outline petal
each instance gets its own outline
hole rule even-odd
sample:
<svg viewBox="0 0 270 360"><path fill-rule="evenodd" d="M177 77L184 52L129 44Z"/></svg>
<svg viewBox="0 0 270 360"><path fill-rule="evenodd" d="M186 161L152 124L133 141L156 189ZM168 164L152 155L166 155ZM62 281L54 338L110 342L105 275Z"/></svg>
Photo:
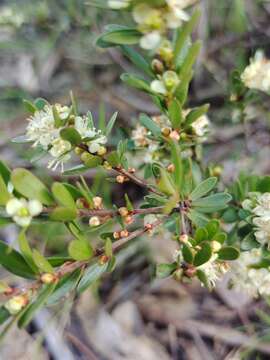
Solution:
<svg viewBox="0 0 270 360"><path fill-rule="evenodd" d="M40 202L40 201L33 199L35 200L30 200L28 204L28 208L31 215L31 216L35 216L39 215L42 211L42 207L43 208L41 203Z"/></svg>
<svg viewBox="0 0 270 360"><path fill-rule="evenodd" d="M30 225L32 218L30 216L24 217L14 216L13 219L17 224L23 227L26 227Z"/></svg>
<svg viewBox="0 0 270 360"><path fill-rule="evenodd" d="M12 216L16 214L23 206L22 202L18 199L16 198L12 198L14 199L9 200L6 205L6 211L8 215Z"/></svg>
<svg viewBox="0 0 270 360"><path fill-rule="evenodd" d="M162 81L158 80L153 80L155 81L152 81L151 85L151 89L155 92L161 94L166 95L167 91L165 87L165 86Z"/></svg>

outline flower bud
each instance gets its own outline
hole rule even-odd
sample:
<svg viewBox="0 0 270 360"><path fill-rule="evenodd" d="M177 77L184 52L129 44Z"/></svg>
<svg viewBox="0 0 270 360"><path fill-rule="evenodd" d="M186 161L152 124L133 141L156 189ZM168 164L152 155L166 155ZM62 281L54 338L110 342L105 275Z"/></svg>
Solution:
<svg viewBox="0 0 270 360"><path fill-rule="evenodd" d="M178 132L175 130L171 132L169 136L172 140L180 141L178 140L180 140L180 136Z"/></svg>
<svg viewBox="0 0 270 360"><path fill-rule="evenodd" d="M167 71L163 74L163 80L165 85L167 89L167 90L171 90L175 88L178 84L179 82L179 78L177 74L173 71L169 71L171 70Z"/></svg>
<svg viewBox="0 0 270 360"><path fill-rule="evenodd" d="M154 59L152 62L152 65L151 63L153 71L158 74L162 74L164 71L164 67L163 63L159 60L158 59Z"/></svg>
<svg viewBox="0 0 270 360"><path fill-rule="evenodd" d="M212 171L213 176L220 176L222 173L222 167L220 166L215 166Z"/></svg>
<svg viewBox="0 0 270 360"><path fill-rule="evenodd" d="M44 273L43 275L42 273L40 280L41 278L42 283L46 284L50 284L55 282L56 280L56 276L54 274L48 273Z"/></svg>
<svg viewBox="0 0 270 360"><path fill-rule="evenodd" d="M165 127L161 129L162 135L166 137L170 135L171 131L172 130L168 127Z"/></svg>
<svg viewBox="0 0 270 360"><path fill-rule="evenodd" d="M120 233L118 232L114 232L113 234L113 238L116 240L120 239Z"/></svg>
<svg viewBox="0 0 270 360"><path fill-rule="evenodd" d="M102 146L100 146L97 152L98 155L101 156L105 155L107 152L107 151L106 147Z"/></svg>
<svg viewBox="0 0 270 360"><path fill-rule="evenodd" d="M170 63L172 61L173 57L173 52L172 48L171 48L168 46L163 46L159 48L159 54L162 60L163 60L167 63Z"/></svg>
<svg viewBox="0 0 270 360"><path fill-rule="evenodd" d="M127 226L128 225L132 224L134 220L132 216L128 215L129 216L124 217L124 222Z"/></svg>
<svg viewBox="0 0 270 360"><path fill-rule="evenodd" d="M187 134L183 132L180 134L180 139L182 140L186 140L187 138Z"/></svg>
<svg viewBox="0 0 270 360"><path fill-rule="evenodd" d="M99 259L99 264L102 265L106 264L109 260L109 259L106 255L102 255Z"/></svg>
<svg viewBox="0 0 270 360"><path fill-rule="evenodd" d="M76 155L80 156L84 151L84 150L79 147L75 147L74 151Z"/></svg>
<svg viewBox="0 0 270 360"><path fill-rule="evenodd" d="M81 161L84 163L88 163L86 162L92 159L92 157L88 152L84 151L81 155Z"/></svg>
<svg viewBox="0 0 270 360"><path fill-rule="evenodd" d="M116 178L117 183L122 184L124 183L126 179L125 180L125 176L121 175L118 175Z"/></svg>
<svg viewBox="0 0 270 360"><path fill-rule="evenodd" d="M136 171L136 169L134 168L128 168L128 172L132 174L134 174Z"/></svg>
<svg viewBox="0 0 270 360"><path fill-rule="evenodd" d="M129 234L128 230L124 229L126 230L122 230L120 233L120 237L123 238L128 236Z"/></svg>
<svg viewBox="0 0 270 360"><path fill-rule="evenodd" d="M111 170L112 168L112 167L109 163L108 161L104 161L103 166L106 170Z"/></svg>
<svg viewBox="0 0 270 360"><path fill-rule="evenodd" d="M15 296L8 301L5 305L5 307L9 312L11 315L15 315L21 311L28 303L28 299L26 295L17 295L19 296Z"/></svg>
<svg viewBox="0 0 270 360"><path fill-rule="evenodd" d="M191 278L195 276L196 276L197 270L194 266L190 266L189 268L184 271L186 272L184 272L187 277Z"/></svg>
<svg viewBox="0 0 270 360"><path fill-rule="evenodd" d="M122 207L118 209L119 214L123 217L127 216L129 213L128 209L126 207Z"/></svg>
<svg viewBox="0 0 270 360"><path fill-rule="evenodd" d="M167 170L169 173L173 173L175 170L175 165L173 164L171 164L167 166Z"/></svg>
<svg viewBox="0 0 270 360"><path fill-rule="evenodd" d="M94 216L90 218L89 221L89 225L92 227L96 227L100 225L100 221L99 217L95 216Z"/></svg>
<svg viewBox="0 0 270 360"><path fill-rule="evenodd" d="M174 279L179 281L182 280L183 274L183 269L178 269L173 273L173 277L176 278Z"/></svg>
<svg viewBox="0 0 270 360"><path fill-rule="evenodd" d="M103 201L103 199L101 197L97 196L93 198L94 208L97 209L101 209Z"/></svg>
<svg viewBox="0 0 270 360"><path fill-rule="evenodd" d="M186 243L187 243L189 238L187 234L182 234L179 236L179 240L180 242L185 244Z"/></svg>
<svg viewBox="0 0 270 360"><path fill-rule="evenodd" d="M212 241L211 243L211 247L213 252L218 252L221 248L222 247L221 243L220 243L217 241Z"/></svg>

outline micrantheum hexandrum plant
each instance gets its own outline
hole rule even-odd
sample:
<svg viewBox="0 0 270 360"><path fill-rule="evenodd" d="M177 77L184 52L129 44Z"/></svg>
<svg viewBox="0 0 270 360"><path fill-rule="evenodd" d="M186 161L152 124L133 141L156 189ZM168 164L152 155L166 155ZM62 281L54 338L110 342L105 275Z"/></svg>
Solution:
<svg viewBox="0 0 270 360"><path fill-rule="evenodd" d="M204 143L211 131L211 121L207 118L208 103L192 108L188 104L188 93L193 74L193 67L200 50L200 41L193 42L191 34L199 19L199 11L189 7L196 2L185 0L154 0L146 2L129 0L91 1L94 5L117 11L130 11L134 21L132 25L107 25L105 31L97 40L97 46L104 48L115 47L134 64L134 74L126 73L121 76L123 83L149 95L157 109L155 117L142 113L138 117L135 128L129 129L130 137L119 142L115 149L110 144L110 135L117 120L117 111L110 119L105 130L98 129L91 113L81 114L72 92L70 105L52 104L40 98L33 102L24 101L29 113L24 133L13 141L29 143L38 153L48 157L48 168L61 171L62 179L48 187L30 171L22 168L10 169L4 162L0 163L0 185L1 225L15 223L20 230L16 249L0 241L0 264L10 272L30 281L22 288L2 282L0 288L5 299L0 310L1 323L16 318L20 327L27 326L37 310L64 297L71 291L80 293L90 287L103 273L113 271L117 265L118 252L128 243L141 236L152 237L151 242L160 231L177 244L177 250L171 256L171 263L157 264L156 275L163 278L172 276L178 281L191 282L197 278L201 284L211 290L225 273L229 274L231 286L243 289L253 296L270 294L270 176L242 175L227 190L219 177L222 170L219 166L207 167L201 162ZM114 175L114 181L120 186L129 181L144 189L145 195L140 204L135 206L126 194L123 199L121 207L106 208L102 194L94 194L82 176L90 169L100 167ZM28 230L32 223L40 221L62 223L72 237L65 256L50 258L31 246L27 239ZM269 61L260 55L240 74L234 77L231 100L244 107L251 90L269 92ZM101 246L93 246L84 230L86 225L99 231ZM67 182L70 175L79 177L75 185ZM71 158L78 160L75 168L69 165Z"/></svg>

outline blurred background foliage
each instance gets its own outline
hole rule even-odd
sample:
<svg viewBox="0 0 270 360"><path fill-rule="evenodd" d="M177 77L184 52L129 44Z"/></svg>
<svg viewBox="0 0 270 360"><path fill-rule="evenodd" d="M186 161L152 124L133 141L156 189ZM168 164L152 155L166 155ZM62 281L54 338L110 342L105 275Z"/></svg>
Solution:
<svg viewBox="0 0 270 360"><path fill-rule="evenodd" d="M10 139L22 133L26 125L27 114L23 106L22 99L46 98L52 103L69 103L69 91L72 90L78 100L80 111L85 112L90 109L101 127L115 110L119 112L118 126L109 140L110 147L116 145L124 134L130 134L131 129L136 123L136 117L140 111L155 115L156 111L148 97L122 85L119 79L121 72L133 70L131 64L115 49L104 51L95 47L95 40L107 23L130 23L131 19L127 14L93 8L87 4L87 0L8 0L0 2L0 144L1 158L7 161L11 167L23 166L37 169L36 173L50 182L50 178L59 179L59 174L48 171L43 160L29 163L32 150L22 145L12 144ZM201 53L197 63L189 100L191 105L199 105L207 102L211 105L209 114L213 129L203 160L209 164L221 164L224 169L222 177L225 183L233 179L243 170L265 174L270 172L269 98L262 96L253 100L248 108L248 122L244 136L239 109L231 99L230 75L234 69L243 70L257 49L262 49L270 58L270 0L202 0L200 5L202 13L200 24L194 36L200 38L203 44ZM113 294L120 288L124 292L129 290L128 282L136 289L149 281L149 276L144 271L153 260L161 260L172 252L163 241L158 241L151 258L145 248L139 249L141 256L134 257L134 252L129 255L129 267L120 268L109 282L104 284L100 293L105 303L109 297L112 305ZM68 240L65 228L54 224L44 226L39 224L32 227L32 240L49 253L65 253ZM103 181L106 176L103 172L90 172L86 178L95 194L102 194L106 204L116 203L122 205L123 193L119 186ZM133 200L141 198L143 194L135 187L128 184L123 188ZM11 243L16 238L17 234L14 228L3 234ZM270 319L261 312L264 323L259 325L265 335L265 324ZM141 275L130 277L129 269L136 269ZM207 300L218 308L222 306L216 300ZM186 358L197 359L194 354L189 353ZM249 324L244 321L244 325L250 331ZM199 290L195 290L195 295L199 295ZM235 307L233 311L238 312L239 308Z"/></svg>

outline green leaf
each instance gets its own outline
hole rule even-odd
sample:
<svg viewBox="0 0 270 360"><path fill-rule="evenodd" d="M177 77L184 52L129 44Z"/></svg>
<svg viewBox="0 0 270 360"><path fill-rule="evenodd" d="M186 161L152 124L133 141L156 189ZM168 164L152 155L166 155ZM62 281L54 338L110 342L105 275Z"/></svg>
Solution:
<svg viewBox="0 0 270 360"><path fill-rule="evenodd" d="M249 232L251 233L247 234L241 242L241 250L248 251L246 250L250 250L254 248L259 248L261 246L256 240L255 236L253 232Z"/></svg>
<svg viewBox="0 0 270 360"><path fill-rule="evenodd" d="M168 110L169 114L169 118L173 128L176 129L180 129L182 121L183 121L182 110L182 108L180 102L175 99L170 103Z"/></svg>
<svg viewBox="0 0 270 360"><path fill-rule="evenodd" d="M62 265L66 262L68 262L72 261L72 258L68 256L51 256L53 257L48 257L46 258L49 263L54 267L57 267Z"/></svg>
<svg viewBox="0 0 270 360"><path fill-rule="evenodd" d="M26 110L33 115L38 110L36 106L31 102L27 100L24 99L23 102L23 104Z"/></svg>
<svg viewBox="0 0 270 360"><path fill-rule="evenodd" d="M38 269L33 259L33 254L27 239L25 234L25 230L22 230L19 235L18 238L19 247L22 254L25 260L29 266L30 266L34 273L38 274Z"/></svg>
<svg viewBox="0 0 270 360"><path fill-rule="evenodd" d="M133 45L138 43L139 42L142 35L137 29L133 28L127 28L126 26L126 28L109 31L106 32L97 38L96 45L102 48L105 48L120 45Z"/></svg>
<svg viewBox="0 0 270 360"><path fill-rule="evenodd" d="M24 196L30 199L36 199L46 205L53 205L54 202L51 195L45 185L35 176L31 172L27 170L22 168L18 168L13 171L11 175L11 181L15 189Z"/></svg>
<svg viewBox="0 0 270 360"><path fill-rule="evenodd" d="M225 246L227 247L223 247L218 253L218 258L221 260L235 260L239 257L240 253L239 250L231 246Z"/></svg>
<svg viewBox="0 0 270 360"><path fill-rule="evenodd" d="M53 104L52 109L54 120L54 124L56 128L61 128L59 127L63 126L63 120L61 118L55 105L54 106Z"/></svg>
<svg viewBox="0 0 270 360"><path fill-rule="evenodd" d="M118 112L115 112L112 116L107 125L106 128L105 134L107 138L109 136L115 124L116 118L117 120Z"/></svg>
<svg viewBox="0 0 270 360"><path fill-rule="evenodd" d="M77 218L77 213L76 209L72 208L62 207L58 207L54 209L50 215L50 219L54 221L58 221L63 222L71 221Z"/></svg>
<svg viewBox="0 0 270 360"><path fill-rule="evenodd" d="M11 197L10 193L9 193L6 185L1 175L0 176L0 206L6 205L6 204Z"/></svg>
<svg viewBox="0 0 270 360"><path fill-rule="evenodd" d="M66 176L80 175L81 174L87 172L89 168L83 164L79 164L81 165L77 165L65 171L64 171L63 175Z"/></svg>
<svg viewBox="0 0 270 360"><path fill-rule="evenodd" d="M112 241L110 238L107 238L105 244L105 255L110 258L113 256Z"/></svg>
<svg viewBox="0 0 270 360"><path fill-rule="evenodd" d="M70 256L75 260L79 261L90 260L93 255L93 250L90 244L87 240L73 240L69 245L68 249L69 253Z"/></svg>
<svg viewBox="0 0 270 360"><path fill-rule="evenodd" d="M191 72L185 74L182 76L180 84L179 84L174 93L175 96L178 101L180 102L180 103L182 107L185 103L187 99L188 92L190 83L192 79L193 75L193 71L189 71Z"/></svg>
<svg viewBox="0 0 270 360"><path fill-rule="evenodd" d="M177 268L177 264L175 263L166 263L162 264L158 264L156 268L156 276L159 278L166 278L170 276Z"/></svg>
<svg viewBox="0 0 270 360"><path fill-rule="evenodd" d="M202 116L208 112L209 108L209 104L206 104L190 111L186 117L184 125L186 129L188 127L195 121Z"/></svg>
<svg viewBox="0 0 270 360"><path fill-rule="evenodd" d="M208 218L202 214L197 211L191 208L187 214L188 218L198 227L203 227L209 222L209 218Z"/></svg>
<svg viewBox="0 0 270 360"><path fill-rule="evenodd" d="M193 201L194 201L202 197L211 191L215 186L217 182L217 178L215 177L211 177L202 182L194 189L190 195L190 199Z"/></svg>
<svg viewBox="0 0 270 360"><path fill-rule="evenodd" d="M52 192L54 197L58 203L59 205L63 205L64 207L75 208L76 208L75 202L72 196L65 186L61 183L57 182L54 182L52 186Z"/></svg>
<svg viewBox="0 0 270 360"><path fill-rule="evenodd" d="M206 229L208 233L208 240L211 240L217 233L219 229L220 225L218 220L212 220L206 225Z"/></svg>
<svg viewBox="0 0 270 360"><path fill-rule="evenodd" d="M62 299L66 298L67 295L73 291L76 287L81 277L81 269L77 269L77 270L70 274L68 274L60 279L56 286L56 287L53 292L50 296L47 301L47 305L50 306L50 305L54 305L60 301Z"/></svg>
<svg viewBox="0 0 270 360"><path fill-rule="evenodd" d="M1 306L0 309L0 325L2 325L5 321L9 319L11 315L10 314L8 310L3 306Z"/></svg>
<svg viewBox="0 0 270 360"><path fill-rule="evenodd" d="M183 247L182 251L184 260L188 263L191 264L193 263L193 254L190 247L186 244L184 244Z"/></svg>
<svg viewBox="0 0 270 360"><path fill-rule="evenodd" d="M176 192L176 190L172 179L169 173L167 173L165 169L161 168L160 171L160 178L157 186L160 191L167 195L174 195Z"/></svg>
<svg viewBox="0 0 270 360"><path fill-rule="evenodd" d="M204 242L200 244L201 248L202 249L198 251L194 258L194 260L193 264L197 267L202 265L208 261L209 261L212 255L212 250L210 245L208 242Z"/></svg>
<svg viewBox="0 0 270 360"><path fill-rule="evenodd" d="M231 195L227 193L216 193L218 194L211 195L207 197L203 198L197 200L192 202L192 206L196 208L196 210L201 212L208 213L214 212L220 210L221 210L227 207L227 203L232 199Z"/></svg>
<svg viewBox="0 0 270 360"><path fill-rule="evenodd" d="M0 174L5 182L6 186L7 185L10 179L11 171L7 165L4 161L0 160Z"/></svg>
<svg viewBox="0 0 270 360"><path fill-rule="evenodd" d="M226 241L227 237L227 234L223 232L219 232L221 233L216 234L213 239L214 240L222 244Z"/></svg>
<svg viewBox="0 0 270 360"><path fill-rule="evenodd" d="M152 70L151 66L149 62L145 60L145 58L133 49L130 47L123 45L125 46L121 46L121 49L125 56L129 58L136 67L137 68L141 70L151 77L153 77L155 76Z"/></svg>
<svg viewBox="0 0 270 360"><path fill-rule="evenodd" d="M155 137L159 137L161 134L161 130L157 123L153 121L150 117L144 114L141 114L139 118L140 123L150 131Z"/></svg>
<svg viewBox="0 0 270 360"><path fill-rule="evenodd" d="M148 93L155 95L155 94L152 90L148 82L146 82L143 78L133 74L132 74L125 73L120 76L121 80L126 84L130 86Z"/></svg>
<svg viewBox="0 0 270 360"><path fill-rule="evenodd" d="M49 105L49 102L45 99L41 98L37 98L34 102L35 107L39 110L41 110L47 105Z"/></svg>
<svg viewBox="0 0 270 360"><path fill-rule="evenodd" d="M201 227L196 230L194 238L197 244L203 241L209 240L208 239L208 233L206 229L207 228Z"/></svg>
<svg viewBox="0 0 270 360"><path fill-rule="evenodd" d="M101 265L98 263L94 263L94 264L88 267L78 285L78 287L77 289L79 293L81 293L87 289L89 287L96 281L100 278L101 275L107 271L108 263Z"/></svg>
<svg viewBox="0 0 270 360"><path fill-rule="evenodd" d="M173 175L175 184L179 194L182 193L183 189L184 174L182 161L181 157L181 153L179 145L173 141L170 141L171 150L172 160L175 167L175 169Z"/></svg>
<svg viewBox="0 0 270 360"><path fill-rule="evenodd" d="M130 200L127 194L124 195L125 198L126 206L128 210L128 211L132 211L134 208L131 201Z"/></svg>
<svg viewBox="0 0 270 360"><path fill-rule="evenodd" d="M259 180L259 181L257 185L257 191L264 193L266 192L270 192L270 176L266 176Z"/></svg>
<svg viewBox="0 0 270 360"><path fill-rule="evenodd" d="M20 277L31 279L35 279L35 274L28 264L26 262L22 255L12 248L7 245L2 241L0 241L0 264L6 269L10 272Z"/></svg>
<svg viewBox="0 0 270 360"><path fill-rule="evenodd" d="M194 64L199 53L201 48L201 43L200 41L196 41L190 48L188 51L188 53L183 62L180 69L180 77L184 77L187 73L187 75L191 72L193 65Z"/></svg>
<svg viewBox="0 0 270 360"><path fill-rule="evenodd" d="M60 135L62 139L67 141L71 143L74 146L78 145L81 143L82 139L80 135L76 129L72 127L67 127L65 128L64 128L60 131Z"/></svg>
<svg viewBox="0 0 270 360"><path fill-rule="evenodd" d="M178 59L181 54L181 52L183 49L186 41L189 36L192 32L195 26L198 22L200 15L200 11L196 10L193 14L190 20L186 23L180 28L179 28L177 37L175 42L174 51L174 61L177 68L178 65Z"/></svg>
<svg viewBox="0 0 270 360"><path fill-rule="evenodd" d="M102 164L102 158L99 156L93 155L89 153L87 153L87 157L86 155L84 159L83 157L83 161L85 165L88 169L90 168L94 168Z"/></svg>
<svg viewBox="0 0 270 360"><path fill-rule="evenodd" d="M46 273L53 273L54 271L53 267L51 265L48 261L38 250L34 249L32 255L33 253L33 260L40 271Z"/></svg>
<svg viewBox="0 0 270 360"><path fill-rule="evenodd" d="M118 154L117 151L113 151L109 153L106 157L106 159L111 166L114 167L118 166L120 163L120 159Z"/></svg>
<svg viewBox="0 0 270 360"><path fill-rule="evenodd" d="M56 283L51 283L53 284L45 285L40 292L35 300L25 308L18 321L18 324L19 328L23 328L27 326L35 315L37 311L39 311L46 303L46 302L55 289Z"/></svg>
<svg viewBox="0 0 270 360"><path fill-rule="evenodd" d="M211 290L211 287L209 283L208 279L206 275L203 270L198 269L196 273L197 276L200 281L207 289Z"/></svg>

